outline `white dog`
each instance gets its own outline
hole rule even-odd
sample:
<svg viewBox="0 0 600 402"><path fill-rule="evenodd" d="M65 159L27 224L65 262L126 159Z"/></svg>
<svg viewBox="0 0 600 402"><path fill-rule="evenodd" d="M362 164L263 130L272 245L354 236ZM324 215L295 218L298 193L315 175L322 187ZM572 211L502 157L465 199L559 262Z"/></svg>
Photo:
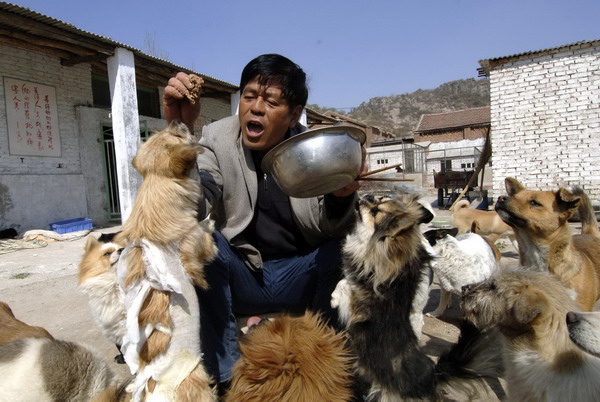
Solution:
<svg viewBox="0 0 600 402"><path fill-rule="evenodd" d="M459 229L437 229L426 231L424 235L432 247L436 257L432 265L433 271L440 283L441 293L438 307L427 315L437 317L441 316L449 305L452 293L460 294L463 286L476 283L489 278L499 268L496 256L488 241L476 233L466 233L455 237Z"/></svg>

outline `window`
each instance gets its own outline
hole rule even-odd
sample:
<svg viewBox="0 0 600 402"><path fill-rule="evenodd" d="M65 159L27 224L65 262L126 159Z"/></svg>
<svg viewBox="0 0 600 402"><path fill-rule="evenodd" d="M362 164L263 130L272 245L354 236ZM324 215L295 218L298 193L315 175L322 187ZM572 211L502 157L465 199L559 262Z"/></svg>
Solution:
<svg viewBox="0 0 600 402"><path fill-rule="evenodd" d="M138 113L143 116L160 118L160 102L158 88L145 87L137 85ZM108 78L97 75L92 75L93 106L99 108L111 108L111 99Z"/></svg>

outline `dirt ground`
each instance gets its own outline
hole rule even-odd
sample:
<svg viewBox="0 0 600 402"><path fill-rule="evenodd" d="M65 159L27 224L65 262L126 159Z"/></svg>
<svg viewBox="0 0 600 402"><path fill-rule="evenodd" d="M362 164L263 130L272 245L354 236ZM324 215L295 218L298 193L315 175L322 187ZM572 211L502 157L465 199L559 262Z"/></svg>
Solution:
<svg viewBox="0 0 600 402"><path fill-rule="evenodd" d="M114 345L104 338L92 320L87 300L77 287L77 270L84 250L85 236L76 240L49 242L45 247L20 250L0 255L0 300L9 304L17 318L29 324L45 327L55 338L78 342L88 346L111 363L111 367L119 378L127 379L129 375L126 365L114 363L113 359L117 351ZM458 334L457 323L462 314L459 304L459 297L455 295L451 306L441 318L425 317L424 334L422 338L423 347L428 354L434 357L438 355L456 341ZM502 253L502 265L516 265L518 256L508 239L503 238L498 242ZM436 210L437 215L431 225L437 227L449 225L450 212L443 210ZM425 312L434 310L437 305L439 297L439 290L435 280ZM113 232L119 230L119 226L97 230L101 232ZM485 400L494 400L495 395L486 396ZM502 391L500 387L499 394L497 400L502 398Z"/></svg>

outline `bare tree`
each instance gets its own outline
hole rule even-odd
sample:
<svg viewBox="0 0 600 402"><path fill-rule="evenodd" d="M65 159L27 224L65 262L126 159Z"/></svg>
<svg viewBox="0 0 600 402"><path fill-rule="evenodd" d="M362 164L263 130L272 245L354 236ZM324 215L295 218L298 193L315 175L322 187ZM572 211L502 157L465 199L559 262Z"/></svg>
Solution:
<svg viewBox="0 0 600 402"><path fill-rule="evenodd" d="M165 60L169 60L169 56L167 52L161 49L156 38L156 33L147 31L146 30L145 35L144 46L147 53L155 57Z"/></svg>

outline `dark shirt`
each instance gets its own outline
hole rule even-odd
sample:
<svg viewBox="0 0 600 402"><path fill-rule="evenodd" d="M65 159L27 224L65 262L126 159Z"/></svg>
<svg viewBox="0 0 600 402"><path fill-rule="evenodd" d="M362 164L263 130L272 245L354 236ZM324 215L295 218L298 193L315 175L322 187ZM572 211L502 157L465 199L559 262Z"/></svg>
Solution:
<svg viewBox="0 0 600 402"><path fill-rule="evenodd" d="M252 220L243 233L244 238L259 251L265 260L284 258L307 253L311 249L308 243L304 238L294 220L289 198L279 187L271 175L262 172L260 166L261 158L256 152L252 152L257 176L258 188L257 203Z"/></svg>

